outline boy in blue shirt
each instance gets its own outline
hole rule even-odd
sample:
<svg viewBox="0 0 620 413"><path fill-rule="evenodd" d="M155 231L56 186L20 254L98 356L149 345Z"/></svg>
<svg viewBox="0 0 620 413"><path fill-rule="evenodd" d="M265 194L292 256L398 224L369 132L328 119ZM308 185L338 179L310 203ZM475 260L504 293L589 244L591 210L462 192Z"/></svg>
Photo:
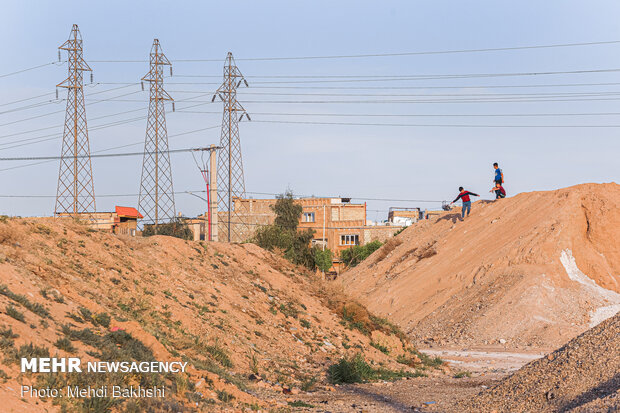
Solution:
<svg viewBox="0 0 620 413"><path fill-rule="evenodd" d="M493 166L495 170L495 174L494 181L495 183L499 183L501 186L504 182L504 178L502 170L499 167L497 162L493 164Z"/></svg>

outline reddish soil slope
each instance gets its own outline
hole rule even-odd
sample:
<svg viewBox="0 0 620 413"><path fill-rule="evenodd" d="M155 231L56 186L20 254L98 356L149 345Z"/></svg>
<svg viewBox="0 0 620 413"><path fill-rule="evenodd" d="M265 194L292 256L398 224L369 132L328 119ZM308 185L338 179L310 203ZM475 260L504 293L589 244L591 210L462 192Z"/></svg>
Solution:
<svg viewBox="0 0 620 413"><path fill-rule="evenodd" d="M514 347L529 345L538 347L555 348L620 310L620 185L610 184L586 184L553 191L525 193L495 202L476 202L469 217L461 222L459 211L446 214L435 220L421 222L404 231L361 264L343 275L341 281L346 291L359 299L373 311L388 317L420 341L429 344L503 344Z"/></svg>
<svg viewBox="0 0 620 413"><path fill-rule="evenodd" d="M9 219L0 216L0 398L3 412L56 411L61 407L19 395L20 383L50 384L50 376L19 373L18 354L29 354L28 345L59 356L76 355L88 361L106 352L131 357L150 352L157 361L189 361L190 373L163 379L170 396L163 400L142 399L131 411L215 411L252 406L283 407L291 393L326 385L326 368L345 354L363 352L368 360L396 369L407 368L393 359L405 350L400 339L391 334L392 328L387 324L363 333L342 318L342 305L355 310L355 321L367 322L368 314L364 308L349 301L340 293L328 293L313 275L252 244L237 245L193 242L167 237L133 238L97 232L71 220L35 219ZM59 400L67 408L78 407L80 400ZM378 347L390 349L390 357L369 345L372 339ZM124 409L129 400L116 406ZM133 377L140 383L145 377Z"/></svg>

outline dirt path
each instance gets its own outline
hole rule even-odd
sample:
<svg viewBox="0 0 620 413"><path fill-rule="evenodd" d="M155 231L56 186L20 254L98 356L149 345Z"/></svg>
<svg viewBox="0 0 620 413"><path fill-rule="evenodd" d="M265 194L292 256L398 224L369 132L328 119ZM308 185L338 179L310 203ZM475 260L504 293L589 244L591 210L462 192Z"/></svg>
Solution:
<svg viewBox="0 0 620 413"><path fill-rule="evenodd" d="M438 356L449 362L453 370L460 371L468 371L478 373L492 372L501 373L508 373L516 370L529 362L544 356L548 352L542 351L516 352L494 349L467 350L445 349L436 350L434 349L421 349L422 352L432 356Z"/></svg>
<svg viewBox="0 0 620 413"><path fill-rule="evenodd" d="M423 351L430 355L438 355L450 363L452 374L437 373L424 377L402 380L395 382L335 386L335 391L322 391L301 395L298 399L314 406L313 408L300 408L299 411L329 412L337 413L346 412L448 412L456 411L452 408L455 402L474 395L485 388L493 385L506 375L534 359L542 357L543 353L539 351L524 353L501 351L492 349L484 350L431 349ZM457 372L470 372L472 377L453 378Z"/></svg>

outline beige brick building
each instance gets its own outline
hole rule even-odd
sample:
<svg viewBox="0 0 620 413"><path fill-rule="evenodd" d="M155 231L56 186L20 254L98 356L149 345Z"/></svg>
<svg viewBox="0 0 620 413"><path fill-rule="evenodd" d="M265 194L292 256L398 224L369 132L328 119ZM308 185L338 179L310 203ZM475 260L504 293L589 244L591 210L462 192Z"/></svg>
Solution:
<svg viewBox="0 0 620 413"><path fill-rule="evenodd" d="M324 246L334 252L334 264L339 263L338 257L340 252L355 245L363 245L376 240L384 242L403 226L396 225L367 225L366 204L354 204L347 198L301 198L294 201L302 206L302 213L299 223L299 229L311 228L314 232L313 245ZM238 222L231 222L232 234L243 234L232 241L241 242L249 239L260 226L273 224L276 215L271 208L275 203L277 199L245 199L235 198L234 205ZM220 211L218 218L219 222L218 231L220 235L227 234L227 211Z"/></svg>

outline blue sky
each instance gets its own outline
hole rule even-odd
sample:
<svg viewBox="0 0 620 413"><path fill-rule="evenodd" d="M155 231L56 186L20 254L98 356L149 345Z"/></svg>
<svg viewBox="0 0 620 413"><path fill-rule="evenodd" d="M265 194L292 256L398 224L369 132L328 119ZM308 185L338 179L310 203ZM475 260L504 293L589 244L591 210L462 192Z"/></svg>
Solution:
<svg viewBox="0 0 620 413"><path fill-rule="evenodd" d="M204 146L220 142L218 128L176 137L171 136L220 124L222 105L195 96L217 89L226 52L232 51L251 86L238 95L254 121L240 125L247 191L278 193L289 187L299 194L349 196L359 203L371 198L442 201L453 199L460 184L489 198L493 161L501 162L509 195L525 191L553 189L586 182L617 182L620 169L620 128L600 127L620 124L620 115L505 117L479 115L597 113L620 112L620 72L526 76L359 82L302 83L313 78L270 79L261 76L384 76L567 71L620 68L620 44L489 52L347 59L247 61L243 58L345 55L492 48L620 40L620 3L612 1L508 1L447 1L351 1L123 2L3 2L0 30L4 43L0 75L57 60L57 48L68 37L72 23L78 23L84 39L84 57L93 69L95 85L85 87L88 118L116 115L89 122L92 152L144 140L146 119L97 130L93 127L146 115L148 96L136 83L148 71L148 63L109 63L96 60L146 60L153 38L158 38L175 71L166 88L177 101L177 108L183 108L188 97L205 104L193 109L202 113L167 112L171 149ZM64 102L1 113L54 98L55 85L66 78L66 66L49 66L0 79L0 104L48 93L46 97L0 107L0 156L60 155L60 137L12 149L8 143L62 132ZM55 195L59 163L55 161L27 167L5 170L21 163L0 161L1 195ZM92 160L97 195L138 193L142 157ZM0 213L15 215L51 215L55 198L44 198L0 198ZM188 153L172 154L174 184L177 191L203 189L202 178ZM288 124L263 121L292 121L406 124L514 126L510 127L455 127ZM419 206L437 209L439 203L368 201L370 219L385 219L388 206ZM193 196L178 194L176 209L188 216L203 212L205 204ZM116 205L137 205L137 196L98 197L97 210L111 210ZM542 93L603 93L613 94L587 96L578 101L570 97L544 99ZM425 99L441 103L375 103L382 100ZM505 102L505 94L534 94L519 102ZM335 101L354 100L363 103L269 103L265 102ZM578 83L619 83L615 85L553 86ZM124 100L92 103L131 92ZM218 59L214 62L173 62L185 59ZM587 128L547 127L561 125L591 125ZM118 151L141 151L141 143ZM480 98L495 98L500 102L480 102ZM29 122L22 119L46 114ZM359 94L384 96L341 96ZM536 85L542 87L504 88Z"/></svg>

